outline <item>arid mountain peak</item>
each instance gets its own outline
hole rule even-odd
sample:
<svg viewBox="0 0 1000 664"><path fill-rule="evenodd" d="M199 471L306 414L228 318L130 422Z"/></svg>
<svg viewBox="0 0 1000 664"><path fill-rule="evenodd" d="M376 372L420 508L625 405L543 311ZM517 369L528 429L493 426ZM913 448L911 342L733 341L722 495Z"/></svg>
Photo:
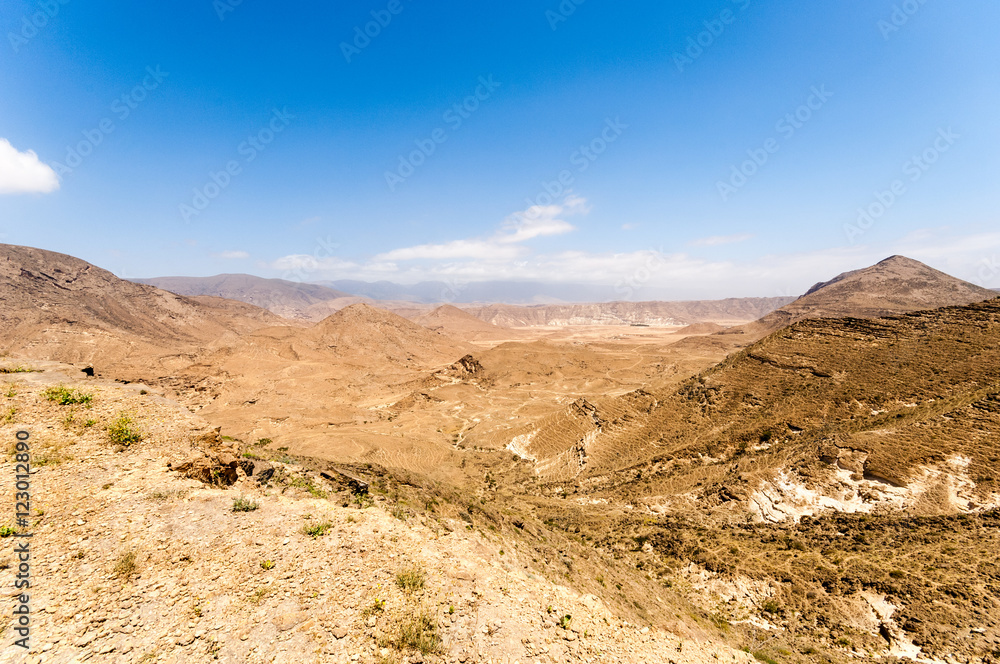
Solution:
<svg viewBox="0 0 1000 664"><path fill-rule="evenodd" d="M844 317L869 318L980 302L997 296L995 292L951 276L910 258L894 255L870 267L841 274L828 281L816 284L803 296L753 323L742 327L740 331L758 338L804 318L825 318Z"/></svg>
<svg viewBox="0 0 1000 664"><path fill-rule="evenodd" d="M281 322L280 318L262 309L246 304L214 297L188 298L153 287L122 280L110 272L68 255L33 248L2 244L0 248L0 305L3 311L0 327L10 349L47 346L44 351L47 356L72 361L87 361L95 355L119 354L110 346L131 347L138 343L197 343L217 338L229 332L241 333ZM117 344L101 343L109 335L118 340Z"/></svg>

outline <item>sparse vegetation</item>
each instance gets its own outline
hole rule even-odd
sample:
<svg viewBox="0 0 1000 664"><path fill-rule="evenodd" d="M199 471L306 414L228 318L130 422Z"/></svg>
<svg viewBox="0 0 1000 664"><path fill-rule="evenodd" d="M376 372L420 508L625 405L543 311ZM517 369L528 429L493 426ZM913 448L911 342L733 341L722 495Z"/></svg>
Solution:
<svg viewBox="0 0 1000 664"><path fill-rule="evenodd" d="M143 436L133 419L129 415L121 414L107 427L108 440L113 444L127 448L142 441Z"/></svg>
<svg viewBox="0 0 1000 664"><path fill-rule="evenodd" d="M74 388L70 388L64 385L60 385L47 388L41 392L42 396L49 401L62 405L82 405L89 406L92 402L94 397L92 393L84 392Z"/></svg>
<svg viewBox="0 0 1000 664"><path fill-rule="evenodd" d="M9 406L0 416L0 422L7 423L13 423L15 419L17 412L17 408L14 406Z"/></svg>
<svg viewBox="0 0 1000 664"><path fill-rule="evenodd" d="M373 615L384 612L385 608L385 599L376 599L373 603L366 607L362 611L362 617L366 618Z"/></svg>
<svg viewBox="0 0 1000 664"><path fill-rule="evenodd" d="M396 577L396 583L399 588L408 593L414 593L424 588L426 580L426 575L422 567L418 565L413 565L397 572Z"/></svg>
<svg viewBox="0 0 1000 664"><path fill-rule="evenodd" d="M41 372L41 370L32 368L26 367L22 365L17 365L12 367L8 366L0 367L0 374L9 374L28 373Z"/></svg>
<svg viewBox="0 0 1000 664"><path fill-rule="evenodd" d="M233 512L249 512L257 510L259 507L258 503L251 499L244 497L238 497L233 500L232 509Z"/></svg>
<svg viewBox="0 0 1000 664"><path fill-rule="evenodd" d="M138 572L137 558L137 554L135 550L128 550L120 555L115 562L113 566L112 571L118 578L126 581L131 579Z"/></svg>
<svg viewBox="0 0 1000 664"><path fill-rule="evenodd" d="M394 627L389 633L380 639L379 646L392 648L398 651L413 650L417 651L424 655L440 652L442 642L438 630L438 625L434 619L428 612L419 611L399 618Z"/></svg>
<svg viewBox="0 0 1000 664"><path fill-rule="evenodd" d="M275 567L275 563L270 560L265 560L260 563L261 568L266 571L273 569Z"/></svg>
<svg viewBox="0 0 1000 664"><path fill-rule="evenodd" d="M323 521L323 522L311 525L307 524L303 527L303 533L314 538L315 539L324 535L332 528L333 524L328 521Z"/></svg>
<svg viewBox="0 0 1000 664"><path fill-rule="evenodd" d="M249 602L254 605L259 605L271 591L271 588L268 586L262 586L257 589L248 599Z"/></svg>

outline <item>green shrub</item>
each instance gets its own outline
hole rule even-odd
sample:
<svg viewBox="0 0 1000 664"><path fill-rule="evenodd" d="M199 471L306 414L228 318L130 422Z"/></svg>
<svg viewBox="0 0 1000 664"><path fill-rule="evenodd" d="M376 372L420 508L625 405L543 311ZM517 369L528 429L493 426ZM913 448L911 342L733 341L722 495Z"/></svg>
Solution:
<svg viewBox="0 0 1000 664"><path fill-rule="evenodd" d="M257 510L260 505L251 499L243 497L238 497L233 500L232 511L235 512L249 512Z"/></svg>
<svg viewBox="0 0 1000 664"><path fill-rule="evenodd" d="M62 385L47 388L41 393L48 401L57 403L60 405L90 405L93 399L93 394L67 387Z"/></svg>
<svg viewBox="0 0 1000 664"><path fill-rule="evenodd" d="M130 416L121 413L107 428L108 437L111 443L127 447L138 443L142 440L143 436Z"/></svg>
<svg viewBox="0 0 1000 664"><path fill-rule="evenodd" d="M304 526L303 530L304 534L311 536L315 539L326 534L331 529L333 524L327 521L325 521L311 526L309 525Z"/></svg>

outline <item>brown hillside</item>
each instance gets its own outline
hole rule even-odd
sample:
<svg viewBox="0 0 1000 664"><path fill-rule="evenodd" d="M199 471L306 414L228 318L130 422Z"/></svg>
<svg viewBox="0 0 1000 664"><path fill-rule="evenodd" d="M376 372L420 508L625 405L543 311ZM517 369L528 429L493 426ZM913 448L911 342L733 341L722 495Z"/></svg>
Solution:
<svg viewBox="0 0 1000 664"><path fill-rule="evenodd" d="M757 339L804 318L831 318L842 317L871 318L941 307L968 304L996 297L994 292L948 275L917 261L898 255L886 259L871 267L844 273L829 281L816 284L802 297L753 323L727 332L747 334Z"/></svg>
<svg viewBox="0 0 1000 664"><path fill-rule="evenodd" d="M510 339L517 336L514 333L482 320L452 305L444 305L414 319L415 322L433 331L466 341L497 341Z"/></svg>
<svg viewBox="0 0 1000 664"><path fill-rule="evenodd" d="M0 244L0 329L7 350L49 359L83 362L96 360L117 361L138 351L166 353L188 344L201 344L229 333L242 334L283 321L279 317L251 305L219 298L191 299L150 286L124 281L111 273L72 256L26 247Z"/></svg>
<svg viewBox="0 0 1000 664"><path fill-rule="evenodd" d="M245 302L271 311L283 317L297 319L309 319L307 311L311 306L350 296L345 293L320 285L293 282L280 279L267 279L245 274L221 274L209 277L165 277L132 280L138 283L147 284L185 296L213 296Z"/></svg>

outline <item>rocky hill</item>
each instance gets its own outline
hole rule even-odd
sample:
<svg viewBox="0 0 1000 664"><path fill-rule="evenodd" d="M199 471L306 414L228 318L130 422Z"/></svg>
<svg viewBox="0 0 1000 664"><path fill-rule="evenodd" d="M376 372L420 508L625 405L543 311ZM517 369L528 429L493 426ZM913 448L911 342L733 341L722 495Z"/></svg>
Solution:
<svg viewBox="0 0 1000 664"><path fill-rule="evenodd" d="M567 523L612 548L627 551L636 537L651 545L638 562L670 579L735 598L728 616L751 614L817 642L883 643L892 653L940 657L959 650L973 657L989 656L1000 639L1000 609L992 590L1000 576L1000 559L988 552L986 567L960 551L993 551L1000 538L1000 364L1000 298L981 303L872 319L806 319L777 332L671 390L654 394L640 390L618 398L571 403L561 414L509 429L508 448L530 462L547 482L542 494L574 496L577 505L604 505ZM762 588L753 591L751 579L776 579ZM965 589L960 597L949 594L956 583ZM913 556L933 562L914 568ZM644 522L632 513L657 515ZM600 524L618 520L612 529Z"/></svg>
<svg viewBox="0 0 1000 664"><path fill-rule="evenodd" d="M996 296L994 292L948 275L917 261L901 256L892 256L871 267L841 274L829 281L816 284L805 295L748 325L728 331L758 338L804 318L831 318L842 317L869 318L982 301Z"/></svg>
<svg viewBox="0 0 1000 664"><path fill-rule="evenodd" d="M284 321L270 312L244 303L213 297L189 298L153 287L124 281L107 271L71 256L27 247L0 244L0 307L3 311L0 326L3 349L39 358L107 364L129 363L145 353L176 352L182 347L198 346L228 334L239 335Z"/></svg>
<svg viewBox="0 0 1000 664"><path fill-rule="evenodd" d="M494 341L515 338L517 334L475 317L467 312L451 305L444 305L413 319L415 322L433 331L438 332L454 338L466 341Z"/></svg>

